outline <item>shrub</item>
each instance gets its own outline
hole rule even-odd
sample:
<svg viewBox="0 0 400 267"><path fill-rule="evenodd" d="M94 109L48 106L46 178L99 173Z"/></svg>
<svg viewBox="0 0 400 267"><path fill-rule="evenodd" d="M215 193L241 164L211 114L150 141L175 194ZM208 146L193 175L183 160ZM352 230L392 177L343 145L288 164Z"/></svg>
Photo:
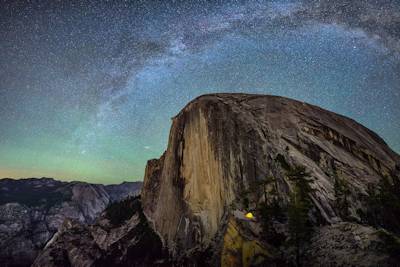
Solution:
<svg viewBox="0 0 400 267"><path fill-rule="evenodd" d="M288 171L292 168L290 166L283 155L282 154L278 154L275 159L275 161L279 162L281 166L284 170Z"/></svg>
<svg viewBox="0 0 400 267"><path fill-rule="evenodd" d="M110 222L111 224L116 226L120 225L130 218L136 213L142 210L141 209L140 197L138 196L134 197L129 197L123 200L109 204L105 211L106 213L106 217Z"/></svg>
<svg viewBox="0 0 400 267"><path fill-rule="evenodd" d="M382 229L381 229L377 231L379 238L382 240L386 247L385 248L387 253L393 257L400 258L400 238L391 233L388 232Z"/></svg>
<svg viewBox="0 0 400 267"><path fill-rule="evenodd" d="M338 176L335 170L334 174L334 178L335 180L334 185L335 203L335 207L338 213L342 218L343 219L348 219L349 215L349 200L350 190L347 181L338 177Z"/></svg>
<svg viewBox="0 0 400 267"><path fill-rule="evenodd" d="M367 200L367 208L366 221L371 224L378 227L382 227L396 233L400 233L399 224L400 226L400 179L394 176L391 180L385 176L380 181L377 186L377 190L372 184L368 188L368 192L369 196Z"/></svg>

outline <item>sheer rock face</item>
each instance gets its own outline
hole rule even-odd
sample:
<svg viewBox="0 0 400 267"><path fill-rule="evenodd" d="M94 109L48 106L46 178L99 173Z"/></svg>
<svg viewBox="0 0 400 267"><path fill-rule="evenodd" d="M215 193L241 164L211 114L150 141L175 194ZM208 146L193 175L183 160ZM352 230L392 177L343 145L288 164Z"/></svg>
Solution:
<svg viewBox="0 0 400 267"><path fill-rule="evenodd" d="M351 215L355 221L360 220L356 211L363 208L361 195L365 195L368 183L375 183L385 175L400 175L400 157L389 148L381 138L371 131L350 119L308 104L280 97L272 96L237 94L216 94L202 96L189 103L173 120L167 150L160 160L151 160L147 166L142 192L143 206L146 215L173 254L179 254L180 248L190 249L206 247L215 243L219 232L227 225L226 219L235 208L244 209L240 205L242 192L248 190L255 181L271 176L277 179L279 194L285 202L291 189L281 164L275 159L281 154L289 165L304 165L315 179L313 197L315 222L325 224L342 221L333 205L334 197L334 172L348 182L351 191L350 208ZM252 208L263 199L258 192L251 192L250 203Z"/></svg>

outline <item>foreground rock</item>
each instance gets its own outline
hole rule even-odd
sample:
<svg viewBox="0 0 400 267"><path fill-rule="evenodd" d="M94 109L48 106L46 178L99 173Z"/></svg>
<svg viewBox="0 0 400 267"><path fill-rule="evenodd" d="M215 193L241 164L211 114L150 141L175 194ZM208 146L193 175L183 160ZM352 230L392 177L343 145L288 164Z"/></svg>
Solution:
<svg viewBox="0 0 400 267"><path fill-rule="evenodd" d="M48 178L36 179L32 178L19 180L5 179L0 180L0 261L3 266L30 266L39 251L60 227L67 218L73 219L85 224L92 223L111 201L116 201L138 193L140 189L141 183L126 183L108 186L78 182L63 182Z"/></svg>
<svg viewBox="0 0 400 267"><path fill-rule="evenodd" d="M53 238L49 242L44 250L37 258L32 266L37 267L81 266L163 266L167 265L167 255L163 249L161 241L148 224L143 214L139 198L125 200L130 203L122 208L127 212L132 212L132 216L126 221L122 221L121 224L112 224L107 209L95 224L88 226L72 220L67 220Z"/></svg>
<svg viewBox="0 0 400 267"><path fill-rule="evenodd" d="M321 266L331 264L327 266L356 266L360 267L367 266L398 266L399 262L398 248L396 249L388 239L394 238L391 234L382 229L378 230L371 227L350 223L341 223L322 227L318 229L311 241L308 249L308 253L306 261L308 266ZM391 240L396 243L400 241ZM400 244L399 242L396 246Z"/></svg>

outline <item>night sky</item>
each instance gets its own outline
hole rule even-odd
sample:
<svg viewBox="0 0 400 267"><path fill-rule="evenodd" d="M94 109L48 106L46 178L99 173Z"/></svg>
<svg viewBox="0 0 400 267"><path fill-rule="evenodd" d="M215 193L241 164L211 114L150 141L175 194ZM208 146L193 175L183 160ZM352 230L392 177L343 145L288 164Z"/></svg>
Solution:
<svg viewBox="0 0 400 267"><path fill-rule="evenodd" d="M396 151L400 153L400 1L217 1L59 1L2 1L0 5L0 177L54 177L59 179L109 183L142 179L146 160L159 157L166 148L171 119L188 101L202 94L214 92L245 92L280 95L308 102L350 117L378 133Z"/></svg>

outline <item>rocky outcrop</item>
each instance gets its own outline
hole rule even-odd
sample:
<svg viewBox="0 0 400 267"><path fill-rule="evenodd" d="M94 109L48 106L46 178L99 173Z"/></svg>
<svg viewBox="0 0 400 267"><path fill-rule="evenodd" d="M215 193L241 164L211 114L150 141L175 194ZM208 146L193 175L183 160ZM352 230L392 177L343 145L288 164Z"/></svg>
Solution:
<svg viewBox="0 0 400 267"><path fill-rule="evenodd" d="M263 243L259 241L260 231L251 231L243 232L243 229L252 229L255 225L249 225L254 223L243 218L232 217L228 221L226 229L223 235L223 240L221 250L221 261L220 259L221 266L253 266L262 265L270 260L272 257L270 250ZM249 224L244 226L239 224Z"/></svg>
<svg viewBox="0 0 400 267"><path fill-rule="evenodd" d="M44 250L37 258L33 266L89 266L93 265L95 261L101 257L102 251L96 244L96 243L88 230L88 226L85 225L73 220L67 219L60 228L53 238L49 241Z"/></svg>
<svg viewBox="0 0 400 267"><path fill-rule="evenodd" d="M389 148L383 140L374 133L351 119L302 102L275 96L236 94L217 94L202 96L189 103L173 120L167 150L160 160L151 160L147 167L142 191L144 211L172 255L179 258L183 251L205 251L211 247L213 251L218 251L214 257L221 258L220 252L227 238L224 234L232 234L234 228L238 233L248 231L248 227L232 228L237 223L230 221L232 213L253 210L264 201L263 187L255 185L267 177L274 177L281 205L286 206L294 186L286 175L285 167L301 165L305 167L313 179L311 196L313 205L311 217L314 225L330 225L345 220L335 205L334 185L337 178L345 180L349 191L347 210L349 214L346 219L357 223L362 221L361 215L365 210L365 201L368 185L375 184L385 176L399 177L400 171L400 157ZM245 191L248 205L242 205Z"/></svg>
<svg viewBox="0 0 400 267"><path fill-rule="evenodd" d="M131 195L135 195L139 192L141 183L126 183L108 186L78 182L67 183L48 178L36 179L32 178L19 180L5 179L0 180L0 261L3 266L30 266L39 251L60 227L67 218L86 224L93 223L98 216L107 206L112 201L116 201Z"/></svg>
<svg viewBox="0 0 400 267"><path fill-rule="evenodd" d="M332 266L357 266L361 267L374 266L398 266L399 262L399 255L395 255L390 251L391 245L387 243L387 238L391 238L390 234L382 229L378 230L372 227L351 223L339 223L332 225L324 226L317 230L308 247L308 254L306 260L308 266L321 266L325 265ZM397 241L397 246L400 246L400 240Z"/></svg>
<svg viewBox="0 0 400 267"><path fill-rule="evenodd" d="M161 241L148 224L146 219L143 215L139 198L130 200L132 205L133 213L132 217L120 225L113 225L108 218L108 211L106 210L94 225L85 225L76 221L70 220L66 220L61 228L47 244L45 248L36 259L32 266L37 267L79 266L164 266L168 265L168 256L163 249Z"/></svg>

